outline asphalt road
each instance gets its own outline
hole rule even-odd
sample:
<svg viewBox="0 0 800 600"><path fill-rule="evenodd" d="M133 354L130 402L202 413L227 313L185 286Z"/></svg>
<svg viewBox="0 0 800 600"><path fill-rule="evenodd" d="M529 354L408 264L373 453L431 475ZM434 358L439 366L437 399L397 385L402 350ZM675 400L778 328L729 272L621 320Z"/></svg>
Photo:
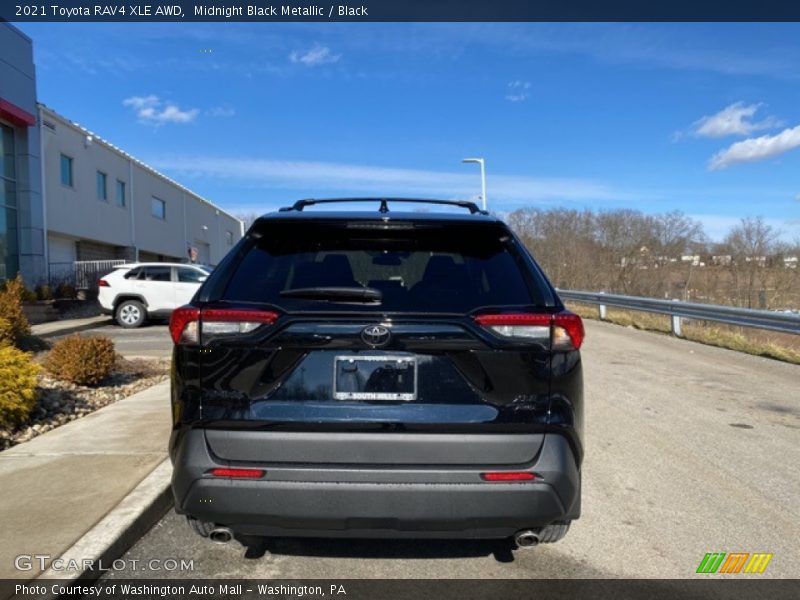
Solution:
<svg viewBox="0 0 800 600"><path fill-rule="evenodd" d="M82 332L81 335L102 335L111 338L117 351L127 357L170 358L173 345L166 322L159 322L149 323L140 328L132 329L126 329L119 326L109 317L107 323Z"/></svg>
<svg viewBox="0 0 800 600"><path fill-rule="evenodd" d="M706 552L770 552L775 555L762 577L800 577L800 367L608 324L588 321L584 355L586 391L586 457L583 469L583 516L560 543L512 552L504 542L356 541L301 539L271 539L264 554L247 557L240 544L215 545L193 534L183 519L170 512L125 555L124 559L192 559L193 570L164 573L130 569L110 574L121 577L356 578L439 578L640 577L691 578Z"/></svg>

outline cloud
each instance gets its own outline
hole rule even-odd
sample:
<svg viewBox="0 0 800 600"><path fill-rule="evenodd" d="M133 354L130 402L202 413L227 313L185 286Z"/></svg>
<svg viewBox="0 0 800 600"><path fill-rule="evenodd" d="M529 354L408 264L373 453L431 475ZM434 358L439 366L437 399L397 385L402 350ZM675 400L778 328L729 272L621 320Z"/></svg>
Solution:
<svg viewBox="0 0 800 600"><path fill-rule="evenodd" d="M470 171L455 172L385 167L338 163L216 157L171 157L152 161L155 167L183 177L233 179L243 184L258 187L302 190L306 193L316 190L327 192L432 196L447 198L472 198L477 194L480 184L478 174ZM489 172L487 196L491 205L494 200L511 205L523 206L533 202L630 200L641 196L617 190L598 182L581 179L494 175Z"/></svg>
<svg viewBox="0 0 800 600"><path fill-rule="evenodd" d="M511 102L518 102L525 101L529 96L529 91L531 87L530 82L524 81L516 80L508 83L505 99Z"/></svg>
<svg viewBox="0 0 800 600"><path fill-rule="evenodd" d="M800 146L800 125L792 128L788 128L775 135L766 135L755 138L751 138L735 143L714 155L709 162L709 170L720 170L739 163L757 161L777 156Z"/></svg>
<svg viewBox="0 0 800 600"><path fill-rule="evenodd" d="M311 48L304 52L294 50L290 53L289 58L290 62L297 64L302 64L308 67L311 67L338 62L341 58L341 54L333 54L328 46L322 46L318 44L314 44Z"/></svg>
<svg viewBox="0 0 800 600"><path fill-rule="evenodd" d="M746 104L740 101L730 105L714 115L703 117L693 124L693 133L698 136L703 137L717 138L732 135L749 135L757 131L778 127L783 124L774 117L770 116L758 122L750 120L764 104Z"/></svg>
<svg viewBox="0 0 800 600"><path fill-rule="evenodd" d="M200 111L198 109L182 110L175 104L171 102L162 102L158 96L152 95L146 96L136 96L127 98L123 101L123 105L133 108L140 122L145 123L159 125L167 123L190 123L197 117Z"/></svg>

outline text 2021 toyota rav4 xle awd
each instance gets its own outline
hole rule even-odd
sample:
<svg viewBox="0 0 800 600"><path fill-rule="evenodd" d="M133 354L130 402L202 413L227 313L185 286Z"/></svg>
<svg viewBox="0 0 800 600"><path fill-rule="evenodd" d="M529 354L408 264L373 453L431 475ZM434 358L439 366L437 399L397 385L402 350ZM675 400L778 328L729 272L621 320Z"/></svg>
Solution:
<svg viewBox="0 0 800 600"><path fill-rule="evenodd" d="M334 212L302 209L325 201L304 201L258 219L202 286L191 303L173 312L170 328L174 342L172 396L174 427L170 442L175 506L200 533L218 541L255 536L486 538L514 537L520 547L559 540L580 513L583 393L580 348L584 333L580 318L565 310L555 291L523 245L504 223L467 202L453 203L469 212L397 212L406 200L375 200L376 212Z"/></svg>

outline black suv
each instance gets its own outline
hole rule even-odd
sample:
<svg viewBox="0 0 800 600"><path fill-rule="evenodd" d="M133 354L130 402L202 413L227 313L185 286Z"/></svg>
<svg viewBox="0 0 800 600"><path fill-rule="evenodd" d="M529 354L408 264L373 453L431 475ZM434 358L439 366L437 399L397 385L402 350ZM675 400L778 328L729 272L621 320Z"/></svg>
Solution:
<svg viewBox="0 0 800 600"><path fill-rule="evenodd" d="M519 547L559 540L580 513L583 393L580 348L584 334L581 318L567 311L538 265L507 225L468 202L397 199L305 200L258 219L202 286L190 304L173 311L170 328L174 343L172 383L173 430L170 442L175 506L200 534L221 542L271 536L466 538L514 538ZM373 202L378 212L303 210L312 204ZM427 204L450 204L465 212L416 212ZM410 202L417 211L394 211Z"/></svg>

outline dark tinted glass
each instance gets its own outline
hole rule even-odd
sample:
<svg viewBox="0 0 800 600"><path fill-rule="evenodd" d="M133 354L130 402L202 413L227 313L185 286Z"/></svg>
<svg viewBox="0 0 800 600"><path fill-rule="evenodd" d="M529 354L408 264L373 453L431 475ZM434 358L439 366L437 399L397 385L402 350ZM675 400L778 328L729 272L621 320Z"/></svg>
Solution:
<svg viewBox="0 0 800 600"><path fill-rule="evenodd" d="M144 272L144 279L148 281L171 281L171 267L145 267Z"/></svg>
<svg viewBox="0 0 800 600"><path fill-rule="evenodd" d="M177 268L178 276L178 281L181 282L195 283L199 283L203 281L207 278L207 273L202 272L194 269L186 268Z"/></svg>
<svg viewBox="0 0 800 600"><path fill-rule="evenodd" d="M222 300L271 304L287 310L362 310L465 313L480 307L543 305L544 301L531 276L523 273L524 266L504 229L496 226L437 225L423 228L410 227L390 230L364 227L327 226L306 223L273 225L255 242L237 265ZM280 292L319 287L374 288L382 293L381 303L360 303L285 297Z"/></svg>

